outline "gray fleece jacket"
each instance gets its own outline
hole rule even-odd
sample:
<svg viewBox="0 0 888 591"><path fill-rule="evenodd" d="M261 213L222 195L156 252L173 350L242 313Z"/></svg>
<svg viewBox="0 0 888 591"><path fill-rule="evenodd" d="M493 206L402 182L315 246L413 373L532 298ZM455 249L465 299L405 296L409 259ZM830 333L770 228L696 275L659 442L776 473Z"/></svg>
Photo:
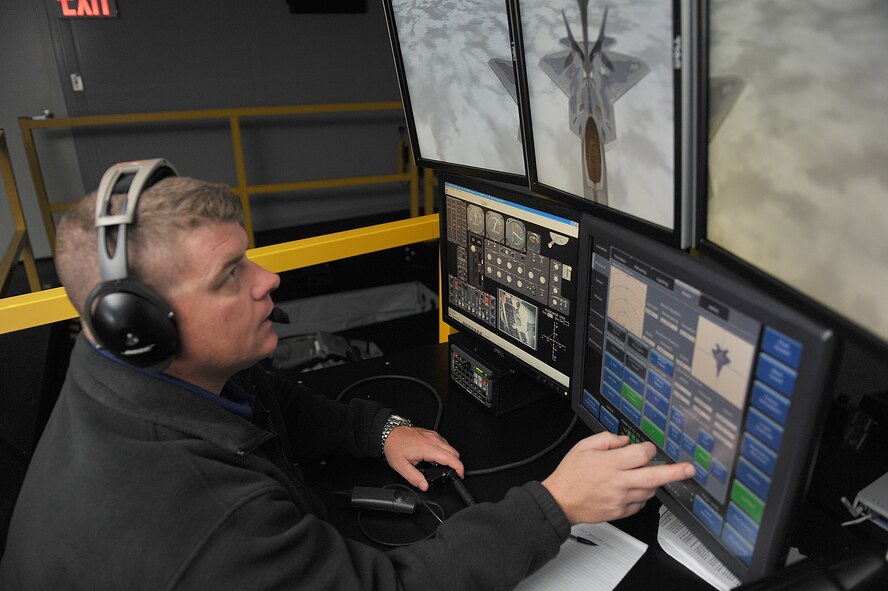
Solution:
<svg viewBox="0 0 888 591"><path fill-rule="evenodd" d="M480 503L459 512L439 527L435 538L387 552L344 538L325 519L323 505L310 491L295 463L343 451L362 457L380 456L379 436L390 410L360 400L344 405L275 379L257 366L233 378L257 398L255 424L188 390L108 359L91 347L81 335L76 344L63 390L33 457L11 521L5 553L0 562L0 587L6 591L48 589L364 589L483 590L508 589L553 557L569 533L569 524L553 498L537 481L512 489L499 503Z"/></svg>

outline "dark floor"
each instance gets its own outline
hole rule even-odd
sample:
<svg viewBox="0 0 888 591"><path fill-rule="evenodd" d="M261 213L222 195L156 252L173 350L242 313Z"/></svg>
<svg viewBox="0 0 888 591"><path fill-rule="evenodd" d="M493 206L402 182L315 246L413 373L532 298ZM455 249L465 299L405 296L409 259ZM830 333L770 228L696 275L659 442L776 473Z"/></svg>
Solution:
<svg viewBox="0 0 888 591"><path fill-rule="evenodd" d="M0 336L0 473L0 556L5 546L5 535L8 519L36 442L61 387L74 338L79 330L79 322L71 320ZM436 293L438 289L437 243L412 245L283 273L281 286L274 296L278 302L409 281L419 281ZM353 339L373 340L385 353L437 342L437 311L345 331L342 336ZM401 219L407 216L406 211L302 227L255 233L257 247ZM5 297L26 293L28 289L23 266L19 265L14 271ZM44 288L59 286L51 259L38 261L38 272Z"/></svg>

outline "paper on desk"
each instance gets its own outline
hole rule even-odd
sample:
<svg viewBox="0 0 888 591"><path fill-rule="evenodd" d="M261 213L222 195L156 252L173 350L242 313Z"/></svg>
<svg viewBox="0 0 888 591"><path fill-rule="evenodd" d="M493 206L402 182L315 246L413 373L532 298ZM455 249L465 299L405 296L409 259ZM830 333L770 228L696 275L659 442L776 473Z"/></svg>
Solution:
<svg viewBox="0 0 888 591"><path fill-rule="evenodd" d="M726 591L740 585L741 581L734 576L665 506L661 506L658 533L658 542L664 551L714 587L722 591Z"/></svg>
<svg viewBox="0 0 888 591"><path fill-rule="evenodd" d="M551 561L516 587L516 591L537 591L548 590L568 591L576 589L608 591L614 589L647 549L647 545L606 522L597 524L579 524L572 527L572 534L594 541L596 545L586 545L570 539L562 544L559 554Z"/></svg>

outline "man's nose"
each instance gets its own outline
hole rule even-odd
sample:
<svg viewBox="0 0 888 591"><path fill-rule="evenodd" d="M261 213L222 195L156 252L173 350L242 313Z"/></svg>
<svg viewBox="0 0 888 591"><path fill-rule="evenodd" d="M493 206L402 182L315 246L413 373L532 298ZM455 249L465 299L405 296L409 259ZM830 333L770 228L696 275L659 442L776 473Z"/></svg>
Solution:
<svg viewBox="0 0 888 591"><path fill-rule="evenodd" d="M268 271L256 263L253 263L256 267L258 278L254 287L254 296L257 299L261 299L279 287L280 283L280 277L278 274Z"/></svg>

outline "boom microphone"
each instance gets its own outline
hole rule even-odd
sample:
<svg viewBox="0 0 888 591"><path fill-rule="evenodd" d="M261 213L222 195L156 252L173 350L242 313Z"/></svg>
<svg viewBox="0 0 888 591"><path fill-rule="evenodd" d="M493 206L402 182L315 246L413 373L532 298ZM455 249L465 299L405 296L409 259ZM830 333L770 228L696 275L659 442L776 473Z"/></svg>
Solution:
<svg viewBox="0 0 888 591"><path fill-rule="evenodd" d="M290 322L289 316L280 308L274 307L269 316L270 320L275 323L285 324L289 324Z"/></svg>

